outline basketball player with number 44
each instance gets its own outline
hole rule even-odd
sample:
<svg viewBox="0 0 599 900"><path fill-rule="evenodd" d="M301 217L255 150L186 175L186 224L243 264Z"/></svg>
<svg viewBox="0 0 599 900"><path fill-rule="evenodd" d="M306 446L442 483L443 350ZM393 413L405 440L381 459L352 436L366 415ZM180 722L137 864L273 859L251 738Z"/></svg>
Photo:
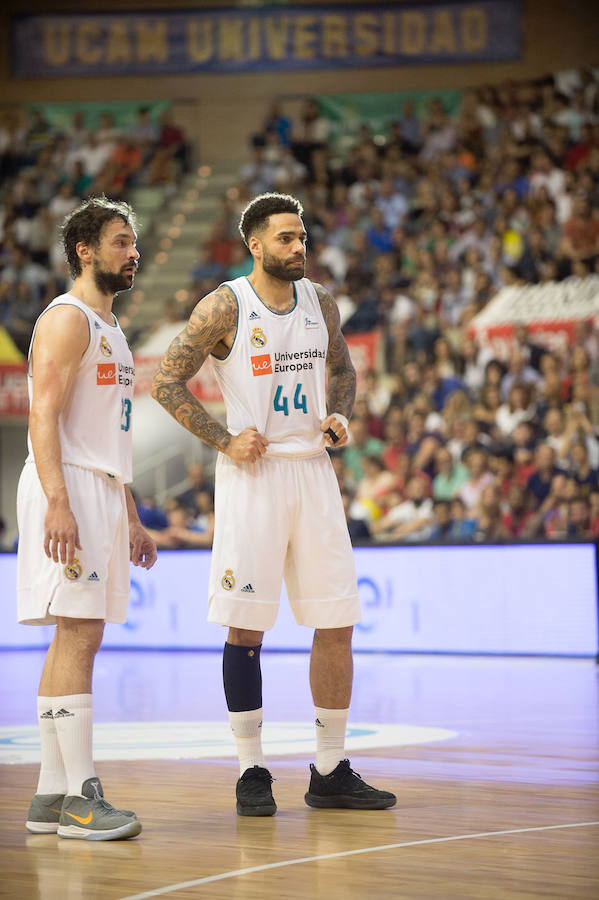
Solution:
<svg viewBox="0 0 599 900"><path fill-rule="evenodd" d="M271 816L277 811L262 747L262 685L260 656L263 634L275 624L283 578L296 623L315 629L309 670L316 732L316 754L305 802L315 808L385 809L396 804L395 794L370 787L351 769L344 747L353 673L351 641L353 627L361 617L353 555L338 484L326 448L345 446L355 395L355 373L341 329L337 304L327 290L305 278L307 236L302 219L302 205L292 196L272 193L255 197L243 212L238 228L254 260L251 275L224 283L197 303L184 330L172 341L154 377L153 397L187 429L218 452L215 481L215 529L210 578L208 620L229 627L223 658L224 691L241 767L236 789L237 813L244 816ZM210 355L226 405L226 427L213 418L186 386Z"/></svg>

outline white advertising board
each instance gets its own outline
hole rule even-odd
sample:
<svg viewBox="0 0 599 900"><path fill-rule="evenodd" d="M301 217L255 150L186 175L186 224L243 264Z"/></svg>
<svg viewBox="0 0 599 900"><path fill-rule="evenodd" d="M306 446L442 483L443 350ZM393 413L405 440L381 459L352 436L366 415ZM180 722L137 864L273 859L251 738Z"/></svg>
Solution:
<svg viewBox="0 0 599 900"><path fill-rule="evenodd" d="M553 654L594 656L598 653L596 554L593 544L358 547L354 550L363 615L355 629L354 648L358 651L386 651L501 654ZM207 592L210 551L163 551L151 572L131 567L131 596L127 624L106 626L103 647L221 649L227 630L206 622ZM0 557L0 580L4 601L0 606L0 647L38 647L48 645L54 629L16 624L16 556L3 553ZM277 625L265 638L265 649L306 650L311 646L312 631L295 624L283 589Z"/></svg>

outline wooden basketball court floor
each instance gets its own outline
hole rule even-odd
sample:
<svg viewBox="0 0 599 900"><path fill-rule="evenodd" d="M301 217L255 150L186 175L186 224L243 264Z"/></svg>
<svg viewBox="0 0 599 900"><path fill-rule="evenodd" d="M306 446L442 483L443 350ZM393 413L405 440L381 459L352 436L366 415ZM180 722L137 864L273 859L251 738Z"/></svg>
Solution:
<svg viewBox="0 0 599 900"><path fill-rule="evenodd" d="M160 897L188 900L192 898L326 898L427 898L493 900L508 898L599 898L599 788L598 669L593 660L478 657L357 655L350 727L352 766L368 781L398 793L397 807L379 812L310 809L303 801L312 753L312 717L306 654L263 653L265 740L279 810L274 818L250 819L235 815L234 786L238 773L224 713L219 653L101 651L96 663L95 696L97 770L114 805L135 809L144 826L137 840L95 843L29 835L23 825L36 781L35 697L43 656L38 650L0 653L1 861L0 896L22 900L138 900Z"/></svg>

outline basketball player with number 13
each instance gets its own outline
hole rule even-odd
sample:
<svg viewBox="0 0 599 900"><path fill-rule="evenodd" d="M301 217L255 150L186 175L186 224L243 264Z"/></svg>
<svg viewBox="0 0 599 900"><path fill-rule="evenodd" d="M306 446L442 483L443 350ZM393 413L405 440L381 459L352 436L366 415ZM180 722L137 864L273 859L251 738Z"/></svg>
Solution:
<svg viewBox="0 0 599 900"><path fill-rule="evenodd" d="M315 629L310 666L310 680L315 709L317 756L305 798L309 806L380 809L395 805L395 795L366 785L345 759L344 744L353 673L351 645L352 626L361 618L353 556L338 484L325 447L345 445L355 396L355 373L341 329L336 303L327 291L304 277L307 239L299 201L288 195L266 194L256 197L242 213L239 229L255 263L251 274L223 284L198 302L184 330L171 343L154 378L153 397L187 429L218 451L215 482L215 529L209 591L209 620L229 627L223 658L224 690L240 762L240 775L236 789L238 814L263 817L276 813L271 773L266 766L261 745L262 695L260 655L263 633L275 624L283 577L296 622ZM226 428L210 416L185 385L210 355L225 402Z"/></svg>
<svg viewBox="0 0 599 900"><path fill-rule="evenodd" d="M17 587L19 622L36 625L57 625L46 659L37 700L42 759L37 789L31 803L25 827L32 833L57 833L60 838L95 841L135 837L143 827L132 811L117 809L105 800L92 755L92 672L95 655L101 643L105 622L125 622L129 595L129 561L148 570L156 560L156 545L141 525L128 483L133 479L131 429L134 371L132 354L112 310L115 295L132 287L139 258L134 211L124 202L97 196L85 201L65 218L62 229L64 248L73 280L71 288L48 305L35 324L28 362L28 386L30 399L29 454L19 481L17 501L19 532Z"/></svg>

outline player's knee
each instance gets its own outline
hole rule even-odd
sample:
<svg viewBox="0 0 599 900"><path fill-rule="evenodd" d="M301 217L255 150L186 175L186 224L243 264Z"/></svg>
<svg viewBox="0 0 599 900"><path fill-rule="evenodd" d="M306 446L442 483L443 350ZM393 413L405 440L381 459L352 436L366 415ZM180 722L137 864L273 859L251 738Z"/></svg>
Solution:
<svg viewBox="0 0 599 900"><path fill-rule="evenodd" d="M263 635L263 631L255 631L230 627L227 642L232 645L253 647L262 643Z"/></svg>
<svg viewBox="0 0 599 900"><path fill-rule="evenodd" d="M324 629L316 629L314 635L314 643L335 647L350 647L352 638L353 626L347 626L349 627Z"/></svg>
<svg viewBox="0 0 599 900"><path fill-rule="evenodd" d="M56 650L59 654L74 653L82 656L93 657L99 649L103 636L104 620L92 620L70 619L62 616L57 622L56 639Z"/></svg>

